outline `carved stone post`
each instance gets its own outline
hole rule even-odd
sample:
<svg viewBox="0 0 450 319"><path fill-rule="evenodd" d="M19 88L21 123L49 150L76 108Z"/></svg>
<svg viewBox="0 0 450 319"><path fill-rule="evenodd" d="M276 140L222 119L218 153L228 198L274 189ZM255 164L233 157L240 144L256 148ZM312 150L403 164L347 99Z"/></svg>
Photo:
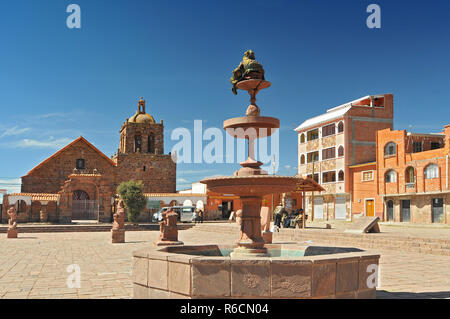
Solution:
<svg viewBox="0 0 450 319"><path fill-rule="evenodd" d="M114 220L113 225L111 232L112 239L112 243L124 243L125 241L125 227L124 223L125 217L125 210L123 200L120 200L118 204L117 212L113 215Z"/></svg>
<svg viewBox="0 0 450 319"><path fill-rule="evenodd" d="M7 234L7 238L17 238L18 234L17 223L17 215L16 210L14 206L12 206L8 209L7 214L8 214L10 218L8 222L9 227L8 228Z"/></svg>

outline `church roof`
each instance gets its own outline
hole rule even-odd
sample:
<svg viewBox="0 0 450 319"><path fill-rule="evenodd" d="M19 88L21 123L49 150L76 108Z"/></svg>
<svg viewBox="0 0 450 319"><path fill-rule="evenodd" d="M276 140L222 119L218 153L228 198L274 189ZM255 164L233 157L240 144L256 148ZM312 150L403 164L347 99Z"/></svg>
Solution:
<svg viewBox="0 0 450 319"><path fill-rule="evenodd" d="M134 123L156 123L153 117L150 115L146 113L142 113L137 112L136 114L132 116L129 120L129 122Z"/></svg>
<svg viewBox="0 0 450 319"><path fill-rule="evenodd" d="M156 123L153 117L153 116L150 115L146 113L146 101L141 97L139 101L138 102L138 110L135 115L132 116L128 121L128 122L135 123L152 123L152 124Z"/></svg>
<svg viewBox="0 0 450 319"><path fill-rule="evenodd" d="M111 165L116 166L116 163L111 159L103 153L92 144L83 137L81 135L80 137L76 139L66 146L55 153L39 164L27 173L27 176L31 174L39 168L43 166L43 165L47 163L54 158L55 158L60 154L75 144L80 141L84 143L91 148L111 164Z"/></svg>

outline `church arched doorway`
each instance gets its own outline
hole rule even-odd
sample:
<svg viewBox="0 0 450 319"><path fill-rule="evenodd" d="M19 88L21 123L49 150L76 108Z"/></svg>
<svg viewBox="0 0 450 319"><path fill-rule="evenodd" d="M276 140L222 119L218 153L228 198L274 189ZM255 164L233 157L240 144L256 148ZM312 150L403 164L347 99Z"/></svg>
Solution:
<svg viewBox="0 0 450 319"><path fill-rule="evenodd" d="M73 192L72 200L89 200L89 194L86 192L82 190L77 190Z"/></svg>
<svg viewBox="0 0 450 319"><path fill-rule="evenodd" d="M74 190L72 196L72 220L98 220L99 210L98 200L91 200L89 195L86 191L80 190Z"/></svg>

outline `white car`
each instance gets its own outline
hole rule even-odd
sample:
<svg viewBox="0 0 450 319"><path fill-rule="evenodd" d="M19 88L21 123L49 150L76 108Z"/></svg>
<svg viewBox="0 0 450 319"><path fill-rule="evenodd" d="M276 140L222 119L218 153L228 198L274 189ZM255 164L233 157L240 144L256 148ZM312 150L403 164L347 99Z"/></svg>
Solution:
<svg viewBox="0 0 450 319"><path fill-rule="evenodd" d="M162 213L166 211L170 208L172 208L178 215L178 221L185 222L192 222L194 214L195 208L194 206L175 206L171 207L164 207L162 208L157 212L153 214L152 219L153 222L158 222L162 221Z"/></svg>

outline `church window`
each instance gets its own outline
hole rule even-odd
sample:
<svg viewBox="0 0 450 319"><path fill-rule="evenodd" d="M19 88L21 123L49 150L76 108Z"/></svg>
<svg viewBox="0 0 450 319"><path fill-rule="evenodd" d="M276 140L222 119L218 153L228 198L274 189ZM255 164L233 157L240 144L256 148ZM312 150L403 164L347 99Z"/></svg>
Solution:
<svg viewBox="0 0 450 319"><path fill-rule="evenodd" d="M155 139L153 134L149 134L148 139L148 153L154 154L155 152Z"/></svg>
<svg viewBox="0 0 450 319"><path fill-rule="evenodd" d="M76 162L76 169L83 170L81 169L85 169L85 160L83 159L77 159Z"/></svg>
<svg viewBox="0 0 450 319"><path fill-rule="evenodd" d="M137 152L141 152L142 150L142 140L141 135L136 135L135 138L135 150L133 151Z"/></svg>

